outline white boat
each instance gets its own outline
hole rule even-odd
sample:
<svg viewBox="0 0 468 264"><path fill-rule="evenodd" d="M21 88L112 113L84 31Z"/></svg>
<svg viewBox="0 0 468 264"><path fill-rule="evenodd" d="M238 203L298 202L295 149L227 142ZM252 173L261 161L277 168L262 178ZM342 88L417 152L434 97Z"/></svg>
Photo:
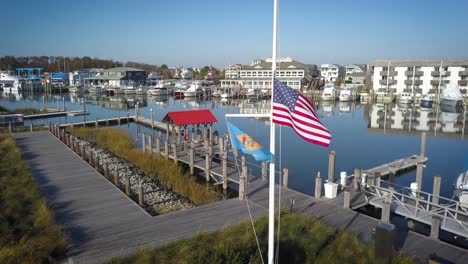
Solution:
<svg viewBox="0 0 468 264"><path fill-rule="evenodd" d="M421 98L420 105L423 108L432 108L433 102L433 96L428 94L424 94Z"/></svg>
<svg viewBox="0 0 468 264"><path fill-rule="evenodd" d="M413 97L411 93L400 93L397 98L397 102L401 104L411 104L413 101Z"/></svg>
<svg viewBox="0 0 468 264"><path fill-rule="evenodd" d="M15 92L19 91L21 86L20 87L20 82L19 77L15 75L11 72L6 71L2 71L1 73L0 71L0 87L3 88L4 91Z"/></svg>
<svg viewBox="0 0 468 264"><path fill-rule="evenodd" d="M458 198L460 202L463 207L468 207L468 169L465 173L461 173L458 177L456 181L455 190L455 194Z"/></svg>
<svg viewBox="0 0 468 264"><path fill-rule="evenodd" d="M345 90L341 90L339 96L339 101L343 102L347 102L352 101L352 98L351 91L346 89Z"/></svg>
<svg viewBox="0 0 468 264"><path fill-rule="evenodd" d="M456 85L450 85L443 89L442 94L440 98L440 103L441 105L454 106L462 106L463 98L458 86Z"/></svg>
<svg viewBox="0 0 468 264"><path fill-rule="evenodd" d="M326 83L322 93L322 101L334 101L336 98L335 89L335 85L331 83Z"/></svg>
<svg viewBox="0 0 468 264"><path fill-rule="evenodd" d="M202 83L201 81L196 81L192 82L189 88L184 91L182 91L183 96L186 97L198 97L202 95L203 94Z"/></svg>

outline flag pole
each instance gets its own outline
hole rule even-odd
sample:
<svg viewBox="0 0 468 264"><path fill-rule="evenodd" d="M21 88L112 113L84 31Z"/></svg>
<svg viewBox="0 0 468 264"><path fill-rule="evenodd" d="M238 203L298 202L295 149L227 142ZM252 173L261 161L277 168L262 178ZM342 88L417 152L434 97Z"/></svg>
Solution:
<svg viewBox="0 0 468 264"><path fill-rule="evenodd" d="M274 0L273 32L272 59L272 71L271 94L271 101L270 124L270 143L271 161L269 167L269 214L268 237L268 264L274 264L274 219L275 205L274 201L275 197L275 125L273 122L273 113L274 91L274 85L276 69L277 59L277 26L278 4L278 0Z"/></svg>

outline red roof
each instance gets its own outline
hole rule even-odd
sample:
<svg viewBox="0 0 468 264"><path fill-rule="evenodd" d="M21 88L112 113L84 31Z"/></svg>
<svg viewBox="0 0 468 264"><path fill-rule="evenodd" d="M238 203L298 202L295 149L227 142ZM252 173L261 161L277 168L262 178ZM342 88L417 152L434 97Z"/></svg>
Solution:
<svg viewBox="0 0 468 264"><path fill-rule="evenodd" d="M169 122L170 120L177 126L181 126L201 124L215 123L218 121L211 112L210 110L191 110L187 111L168 112L161 121L163 122Z"/></svg>

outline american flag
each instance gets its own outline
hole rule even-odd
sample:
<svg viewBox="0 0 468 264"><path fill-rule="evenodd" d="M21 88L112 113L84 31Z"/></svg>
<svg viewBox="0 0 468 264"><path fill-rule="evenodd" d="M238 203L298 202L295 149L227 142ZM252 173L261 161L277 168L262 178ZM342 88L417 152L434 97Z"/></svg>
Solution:
<svg viewBox="0 0 468 264"><path fill-rule="evenodd" d="M331 136L327 128L325 128L319 120L312 105L308 99L298 92L284 84L276 80L274 82L273 101L273 123L290 127L301 137L308 142L327 147L329 146L331 140Z"/></svg>

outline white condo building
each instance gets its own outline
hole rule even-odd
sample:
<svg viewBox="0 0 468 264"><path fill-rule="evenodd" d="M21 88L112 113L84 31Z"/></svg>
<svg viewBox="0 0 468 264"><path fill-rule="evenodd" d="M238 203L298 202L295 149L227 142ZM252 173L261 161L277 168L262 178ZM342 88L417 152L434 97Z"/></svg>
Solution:
<svg viewBox="0 0 468 264"><path fill-rule="evenodd" d="M321 77L327 81L328 82L335 82L343 78L344 69L342 66L335 64L322 64L320 68L321 73Z"/></svg>
<svg viewBox="0 0 468 264"><path fill-rule="evenodd" d="M234 64L230 65L225 68L225 79L221 81L221 88L233 88L256 89L266 90L271 88L272 68L272 59L266 59L265 61L259 60L254 60L255 64L249 65ZM298 90L307 83L306 76L315 73L316 67L315 65L309 65L296 61L289 57L284 58L278 58L277 65L276 78L292 88Z"/></svg>
<svg viewBox="0 0 468 264"><path fill-rule="evenodd" d="M385 61L376 61L372 64L373 68L373 89L375 93L388 93L399 94L404 92L417 95L426 94L436 94L448 85L455 85L459 87L462 94L466 94L468 78L468 60L455 60L439 61L435 60L419 61Z"/></svg>

